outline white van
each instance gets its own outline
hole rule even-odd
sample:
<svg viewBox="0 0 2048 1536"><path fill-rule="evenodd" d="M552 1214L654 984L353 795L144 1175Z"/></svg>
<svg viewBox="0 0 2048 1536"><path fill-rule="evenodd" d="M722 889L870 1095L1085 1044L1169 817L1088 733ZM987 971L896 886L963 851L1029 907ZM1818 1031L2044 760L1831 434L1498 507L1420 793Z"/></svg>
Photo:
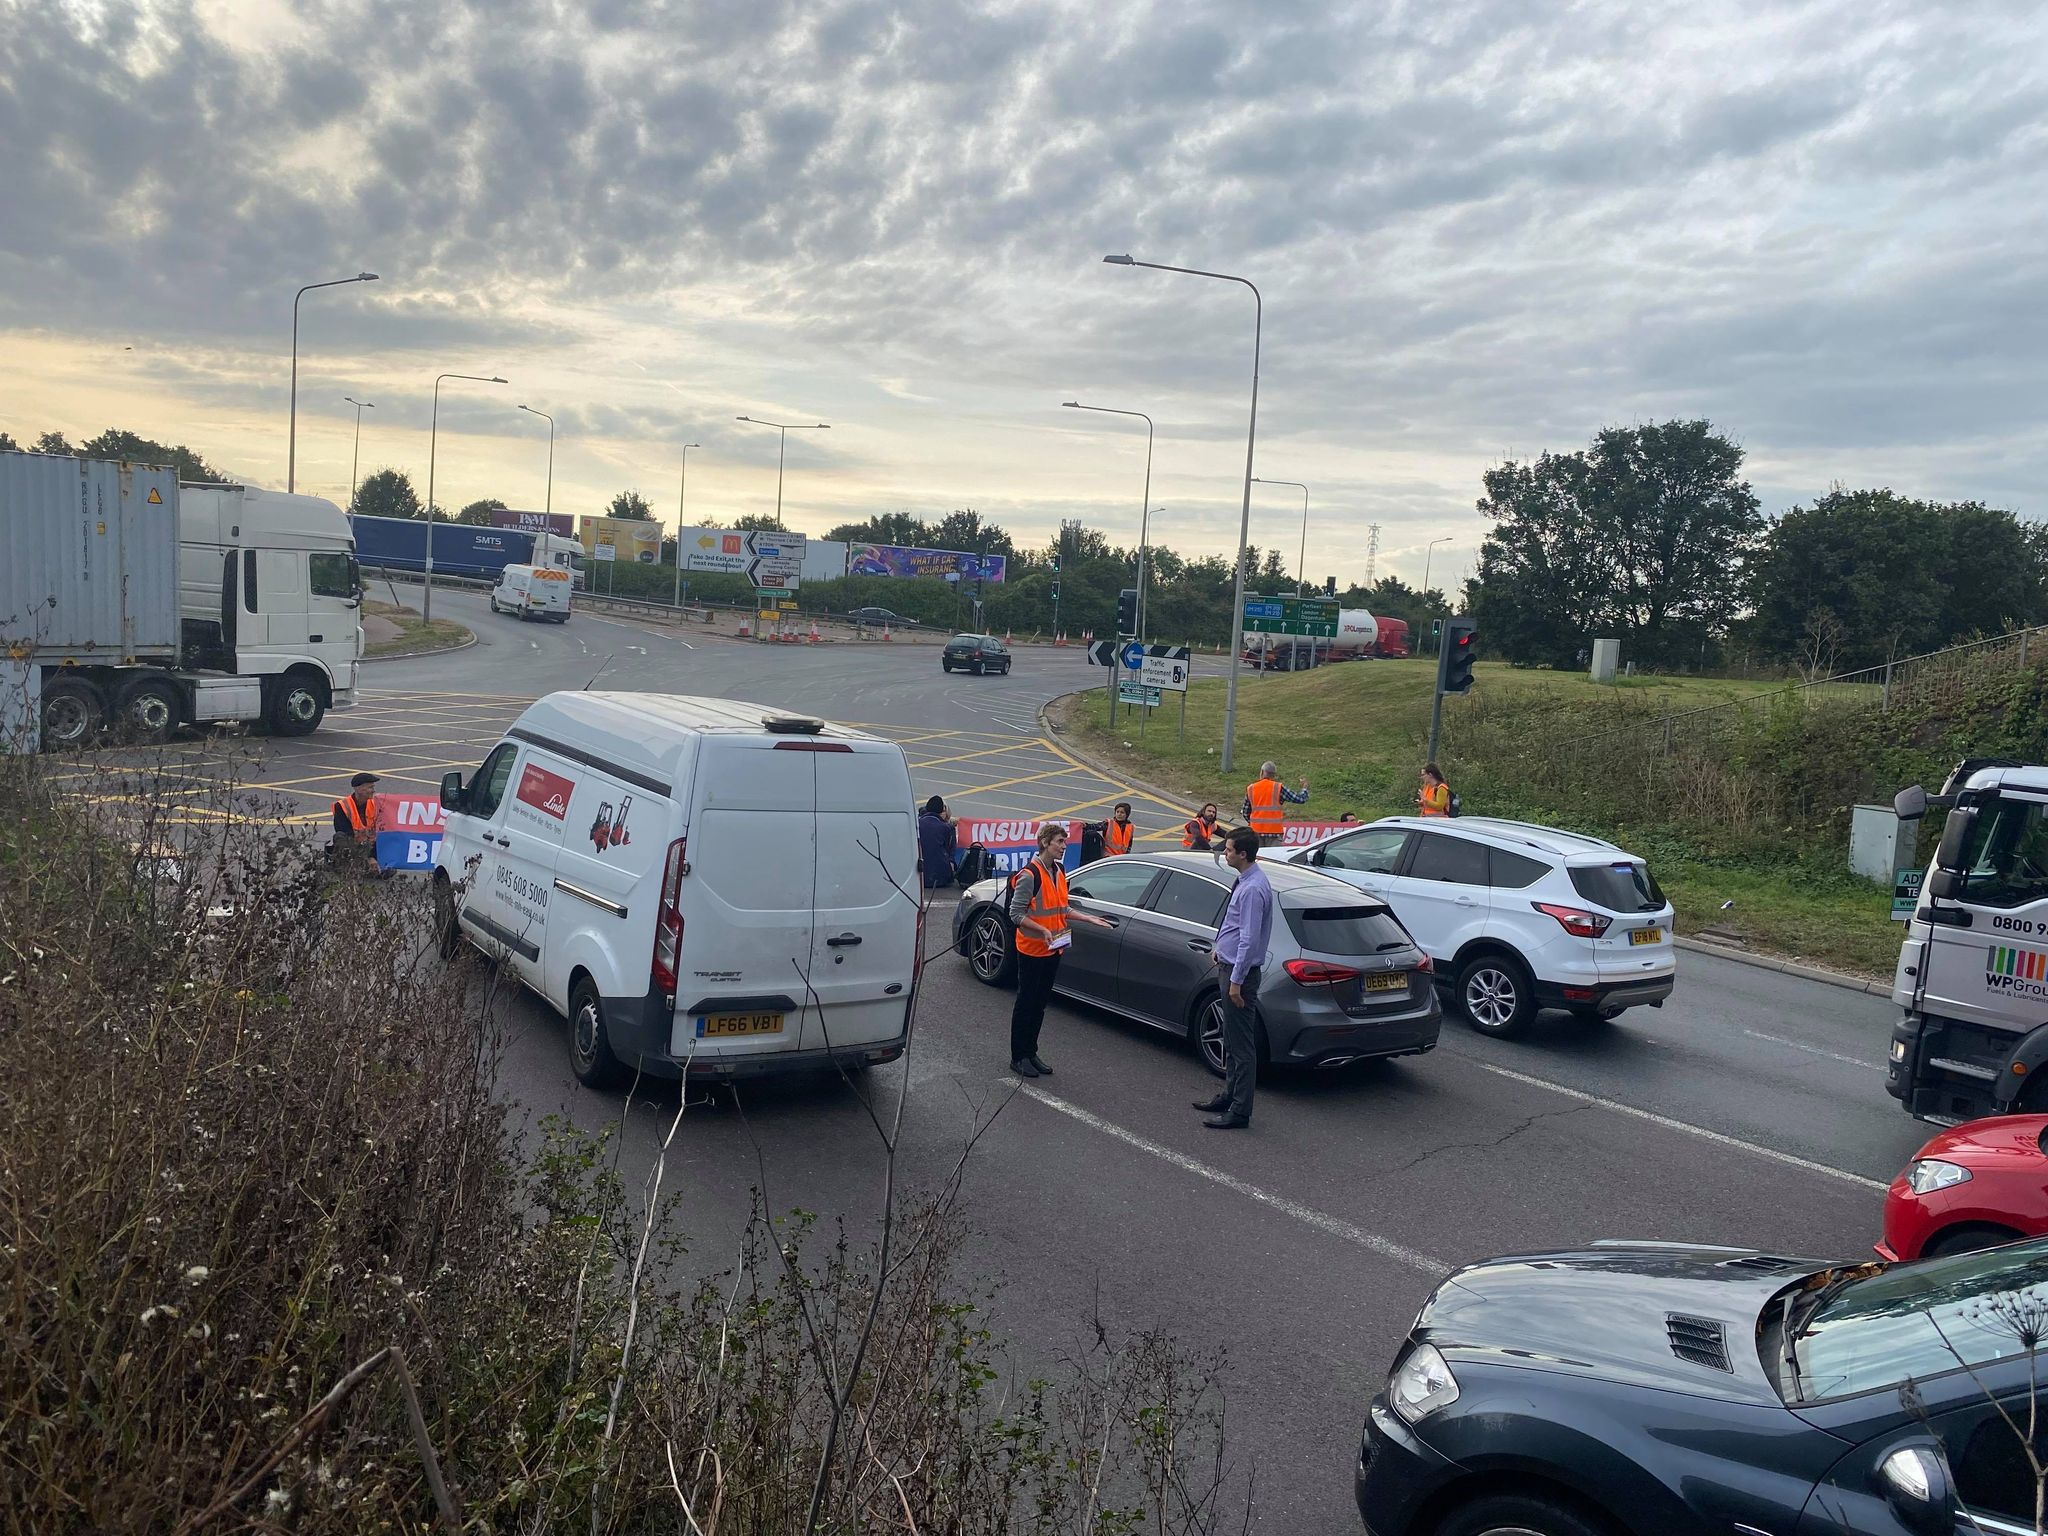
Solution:
<svg viewBox="0 0 2048 1536"><path fill-rule="evenodd" d="M490 597L492 612L511 612L524 620L543 619L565 624L570 617L572 578L568 570L550 566L507 565L502 571Z"/></svg>
<svg viewBox="0 0 2048 1536"><path fill-rule="evenodd" d="M617 1081L636 1064L649 1074L723 1077L823 1067L863 1067L902 1055L921 944L922 906L909 770L900 746L859 732L733 700L641 693L557 692L531 705L468 780L451 773L440 786L446 821L433 875L443 956L467 939L571 1021L570 1060L578 1079L593 1087Z"/></svg>

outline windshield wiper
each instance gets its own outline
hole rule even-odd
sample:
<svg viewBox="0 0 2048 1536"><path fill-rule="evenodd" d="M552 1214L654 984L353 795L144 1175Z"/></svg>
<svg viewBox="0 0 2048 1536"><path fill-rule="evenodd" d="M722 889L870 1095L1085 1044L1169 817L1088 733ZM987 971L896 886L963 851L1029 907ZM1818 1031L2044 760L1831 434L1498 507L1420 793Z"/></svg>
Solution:
<svg viewBox="0 0 2048 1536"><path fill-rule="evenodd" d="M1788 1376L1794 1400L1803 1396L1796 1346L1796 1337L1790 1321L1792 1311L1799 1298L1799 1293L1795 1291L1785 1297L1780 1310L1781 1348L1782 1363Z"/></svg>

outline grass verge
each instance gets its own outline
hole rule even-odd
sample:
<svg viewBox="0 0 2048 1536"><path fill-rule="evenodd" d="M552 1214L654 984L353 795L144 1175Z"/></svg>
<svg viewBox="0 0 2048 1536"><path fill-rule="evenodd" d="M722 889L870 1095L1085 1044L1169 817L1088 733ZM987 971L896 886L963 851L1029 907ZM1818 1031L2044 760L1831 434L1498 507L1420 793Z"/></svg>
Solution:
<svg viewBox="0 0 2048 1536"><path fill-rule="evenodd" d="M1734 938L1752 949L1873 978L1892 973L1901 930L1889 920L1889 893L1847 873L1845 847L1829 857L1790 835L1773 848L1700 836L1666 805L1645 802L1638 818L1561 814L1519 784L1504 764L1458 757L1459 734L1474 737L1474 698L1579 724L1589 733L1640 718L1646 710L1696 709L1780 688L1783 684L1687 678L1626 678L1610 687L1595 685L1583 674L1534 671L1481 663L1473 698L1447 700L1441 759L1469 814L1501 815L1559 825L1612 839L1647 859L1673 901L1680 932ZM1108 729L1104 691L1097 689L1059 701L1053 719L1083 747L1132 776L1152 781L1194 805L1216 799L1228 820L1239 815L1246 785L1265 759L1276 761L1289 785L1308 779L1312 801L1291 815L1332 820L1348 809L1363 819L1411 812L1428 737L1434 660L1352 663L1296 674L1241 676L1233 772L1225 776L1218 765L1227 687L1223 679L1198 681L1188 695L1186 741L1177 740L1178 706L1169 700L1144 725L1120 708L1116 731Z"/></svg>
<svg viewBox="0 0 2048 1536"><path fill-rule="evenodd" d="M474 636L465 626L451 620L426 620L413 608L365 599L361 609L362 616L385 618L398 627L398 634L366 644L365 659L375 659L426 654L456 648L470 643Z"/></svg>

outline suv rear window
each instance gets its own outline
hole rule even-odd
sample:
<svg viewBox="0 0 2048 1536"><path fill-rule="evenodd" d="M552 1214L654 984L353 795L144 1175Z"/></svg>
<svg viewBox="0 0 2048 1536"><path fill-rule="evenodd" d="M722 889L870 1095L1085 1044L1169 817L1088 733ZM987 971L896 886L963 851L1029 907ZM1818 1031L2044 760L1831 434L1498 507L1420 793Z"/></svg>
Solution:
<svg viewBox="0 0 2048 1536"><path fill-rule="evenodd" d="M1627 913L1657 911L1665 905L1665 897L1645 865L1631 861L1604 865L1570 867L1569 874L1573 887L1582 898L1608 910Z"/></svg>
<svg viewBox="0 0 2048 1536"><path fill-rule="evenodd" d="M1412 939L1388 910L1365 905L1321 908L1282 907L1289 930L1304 950L1312 953L1354 956L1377 954L1414 946Z"/></svg>

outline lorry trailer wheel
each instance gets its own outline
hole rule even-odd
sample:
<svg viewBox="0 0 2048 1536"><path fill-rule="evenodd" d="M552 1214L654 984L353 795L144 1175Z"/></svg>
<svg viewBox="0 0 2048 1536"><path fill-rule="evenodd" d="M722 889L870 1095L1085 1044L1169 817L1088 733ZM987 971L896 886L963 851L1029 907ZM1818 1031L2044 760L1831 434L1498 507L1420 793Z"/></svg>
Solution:
<svg viewBox="0 0 2048 1536"><path fill-rule="evenodd" d="M87 743L99 730L105 715L104 700L98 688L84 679L65 678L57 681L44 688L41 709L43 743L46 748L69 748Z"/></svg>
<svg viewBox="0 0 2048 1536"><path fill-rule="evenodd" d="M287 675L273 691L268 712L268 723L273 733L282 736L297 736L309 734L317 728L324 716L326 705L319 689L312 681L301 675Z"/></svg>
<svg viewBox="0 0 2048 1536"><path fill-rule="evenodd" d="M150 678L131 682L117 694L114 715L119 734L127 741L145 744L159 744L167 739L181 722L182 704L177 689L164 679Z"/></svg>

